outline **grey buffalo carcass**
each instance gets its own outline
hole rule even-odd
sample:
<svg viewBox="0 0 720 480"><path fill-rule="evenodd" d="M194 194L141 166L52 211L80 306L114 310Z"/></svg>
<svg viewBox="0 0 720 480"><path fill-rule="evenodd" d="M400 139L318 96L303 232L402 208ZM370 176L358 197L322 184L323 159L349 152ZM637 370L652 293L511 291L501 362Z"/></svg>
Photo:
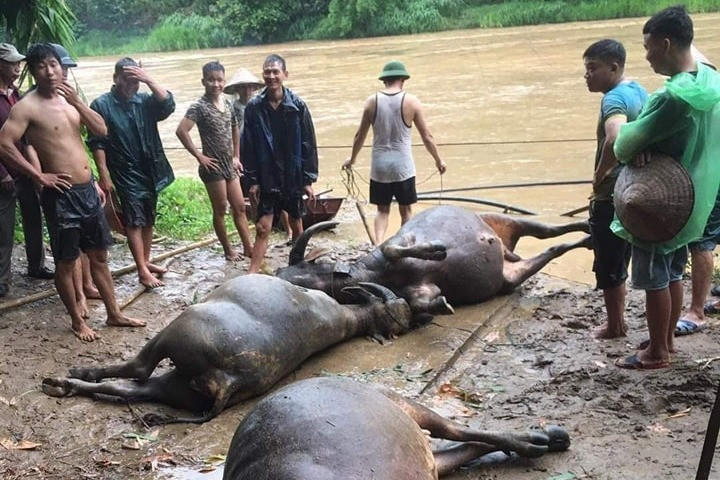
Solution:
<svg viewBox="0 0 720 480"><path fill-rule="evenodd" d="M245 275L227 281L212 292L204 302L192 305L147 343L135 358L124 364L104 367L91 366L71 368L69 378L45 378L41 388L46 394L57 397L76 395L94 396L98 394L132 400L153 401L196 412L194 416L167 418L150 415L146 420L152 423L191 422L200 423L210 420L227 407L265 392L314 353L354 336L392 337L409 330L412 315L406 302L384 287L364 284L352 289L349 293L362 298L365 303L358 305L342 305L322 292L298 287L278 278L265 275ZM150 375L163 358L169 358L175 367L170 371L158 376ZM121 377L108 381L100 380L112 377Z"/></svg>
<svg viewBox="0 0 720 480"><path fill-rule="evenodd" d="M570 437L561 427L549 426L544 429L522 433L487 432L473 429L445 418L425 407L390 390L336 377L327 377L299 381L284 387L260 401L245 417L236 431L228 451L223 480L328 480L332 479L355 480L427 480L436 479L481 456L496 451L515 452L522 456L534 458L549 452L566 450L570 445ZM432 437L465 442L440 451L432 451L424 429Z"/></svg>

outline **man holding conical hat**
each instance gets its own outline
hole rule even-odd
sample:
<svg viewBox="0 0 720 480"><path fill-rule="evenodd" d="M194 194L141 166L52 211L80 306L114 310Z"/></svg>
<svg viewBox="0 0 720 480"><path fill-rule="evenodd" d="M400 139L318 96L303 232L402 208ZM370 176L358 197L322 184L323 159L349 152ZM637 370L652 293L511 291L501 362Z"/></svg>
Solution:
<svg viewBox="0 0 720 480"><path fill-rule="evenodd" d="M720 135L710 134L720 129L720 75L713 69L694 59L692 54L693 24L684 6L665 8L650 18L643 27L646 58L655 72L670 77L663 86L650 96L638 118L622 127L613 148L619 162L632 165L624 170L617 182L614 195L617 218L612 227L614 232L632 243L632 280L634 287L646 290L646 315L650 339L647 345L635 354L617 361L616 366L632 369L653 369L669 367L671 354L674 350L674 330L682 308L683 290L681 279L687 259L687 244L701 237L716 198L720 181ZM676 200L676 204L658 202L641 216L635 215L646 198L652 196L661 199L661 192ZM668 231L660 229L672 225Z"/></svg>
<svg viewBox="0 0 720 480"><path fill-rule="evenodd" d="M373 130L373 141L370 177L370 203L377 205L377 213L374 224L376 245L382 243L387 229L391 202L394 196L398 203L403 226L411 217L411 205L417 202L415 180L415 167L412 151L411 131L413 124L417 127L425 147L435 161L438 170L442 175L446 170L446 164L440 157L434 140L426 123L422 106L418 98L404 91L404 82L411 77L402 62L395 60L385 64L378 79L384 83L384 89L372 95L366 101L360 125L355 135L351 155L343 165L342 169L348 169L354 164L371 126Z"/></svg>

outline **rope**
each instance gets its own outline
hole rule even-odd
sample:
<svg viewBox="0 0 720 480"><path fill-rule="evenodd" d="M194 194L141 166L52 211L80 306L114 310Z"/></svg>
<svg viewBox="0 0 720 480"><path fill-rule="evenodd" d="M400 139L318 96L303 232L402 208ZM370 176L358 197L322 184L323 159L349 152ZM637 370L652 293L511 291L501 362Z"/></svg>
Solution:
<svg viewBox="0 0 720 480"><path fill-rule="evenodd" d="M596 142L596 139L585 138L580 138L576 139L551 139L545 140L493 141L452 142L437 143L437 146L467 146L490 145L510 145L533 144L563 143L578 142ZM318 145L317 149L349 149L353 147L350 145ZM185 150L185 148L181 146L172 146L168 147L163 147L167 150ZM412 147L420 147L424 145L421 143L413 143ZM370 147L368 144L363 147Z"/></svg>

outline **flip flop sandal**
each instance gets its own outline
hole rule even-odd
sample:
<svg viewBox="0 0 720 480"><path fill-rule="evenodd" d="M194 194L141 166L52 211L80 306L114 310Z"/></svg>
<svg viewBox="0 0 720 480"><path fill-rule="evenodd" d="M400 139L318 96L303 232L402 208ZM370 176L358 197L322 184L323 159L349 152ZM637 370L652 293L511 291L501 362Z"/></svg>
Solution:
<svg viewBox="0 0 720 480"><path fill-rule="evenodd" d="M715 315L720 314L720 308L716 307L715 302L709 302L704 305L703 310L704 314L709 315Z"/></svg>
<svg viewBox="0 0 720 480"><path fill-rule="evenodd" d="M659 369L666 368L670 366L670 362L667 361L655 363L650 364L642 362L636 355L632 355L622 359L618 359L615 363L615 365L621 368L633 370L646 370Z"/></svg>
<svg viewBox="0 0 720 480"><path fill-rule="evenodd" d="M703 330L704 326L699 325L692 321L680 318L677 322L674 332L675 336L683 336L693 334Z"/></svg>

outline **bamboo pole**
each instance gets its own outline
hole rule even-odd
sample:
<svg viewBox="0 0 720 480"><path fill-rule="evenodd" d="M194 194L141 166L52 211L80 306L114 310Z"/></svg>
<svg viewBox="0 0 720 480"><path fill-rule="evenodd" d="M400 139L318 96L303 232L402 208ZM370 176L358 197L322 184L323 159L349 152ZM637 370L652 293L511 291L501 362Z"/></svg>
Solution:
<svg viewBox="0 0 720 480"><path fill-rule="evenodd" d="M356 200L356 206L359 213L365 229L368 236L372 245L377 246L376 240L373 233L368 224L364 210L364 208L360 202Z"/></svg>
<svg viewBox="0 0 720 480"><path fill-rule="evenodd" d="M43 291L15 299L0 303L0 313L31 303L54 296L58 293L54 287ZM163 253L152 258L151 262L155 263L191 250L209 245L218 241L216 237L200 241ZM137 266L134 263L110 272L113 277L117 277L137 270ZM128 301L127 299L120 308L124 308L131 303L144 292L144 286L143 291L135 290ZM229 235L236 235L238 232L230 232Z"/></svg>
<svg viewBox="0 0 720 480"><path fill-rule="evenodd" d="M419 192L418 196L433 194L458 192L491 189L516 188L551 186L573 185L588 184L593 182L590 180L572 180L570 181L556 181L540 182L518 183L495 185L487 185L468 187L456 188L440 190L435 190L424 192Z"/></svg>
<svg viewBox="0 0 720 480"><path fill-rule="evenodd" d="M486 200L468 197L438 196L426 195L422 196L418 195L418 201L435 200L458 201L493 206L504 209L506 211L504 212L511 211L528 215L537 215L536 213L517 207L497 202Z"/></svg>

